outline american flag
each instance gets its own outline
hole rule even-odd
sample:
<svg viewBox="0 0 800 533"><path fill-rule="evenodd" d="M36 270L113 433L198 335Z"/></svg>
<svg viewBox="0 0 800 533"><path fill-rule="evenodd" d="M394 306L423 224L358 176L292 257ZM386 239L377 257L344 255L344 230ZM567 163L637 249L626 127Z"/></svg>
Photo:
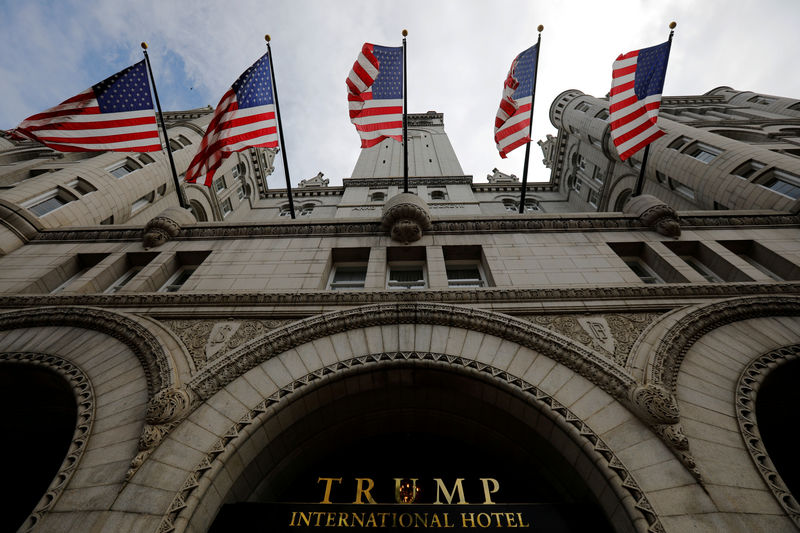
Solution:
<svg viewBox="0 0 800 533"><path fill-rule="evenodd" d="M144 152L162 150L154 112L146 66L144 60L129 67L54 107L25 119L12 133L21 138L26 137L40 142L57 151L101 151Z"/></svg>
<svg viewBox="0 0 800 533"><path fill-rule="evenodd" d="M669 40L662 44L620 55L613 64L612 87L610 94L610 134L621 160L625 160L666 133L656 126L671 43Z"/></svg>
<svg viewBox="0 0 800 533"><path fill-rule="evenodd" d="M365 43L347 79L350 118L361 138L361 148L371 147L390 137L402 143L403 109L403 47L386 47Z"/></svg>
<svg viewBox="0 0 800 533"><path fill-rule="evenodd" d="M253 147L278 147L277 125L274 102L273 87L268 54L263 55L236 80L220 101L203 138L198 152L191 162L185 176L185 181L193 183L200 179L207 186L211 186L215 172L221 166L223 159L238 151Z"/></svg>
<svg viewBox="0 0 800 533"><path fill-rule="evenodd" d="M530 142L529 130L531 121L532 97L538 52L538 44L518 54L512 63L503 87L503 96L501 100L495 121L495 133L494 138L501 157L506 158L507 154L518 147Z"/></svg>

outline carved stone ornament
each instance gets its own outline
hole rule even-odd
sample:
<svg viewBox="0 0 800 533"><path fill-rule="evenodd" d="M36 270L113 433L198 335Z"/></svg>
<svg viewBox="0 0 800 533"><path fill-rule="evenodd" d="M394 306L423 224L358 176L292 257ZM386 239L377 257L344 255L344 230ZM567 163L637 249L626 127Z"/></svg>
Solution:
<svg viewBox="0 0 800 533"><path fill-rule="evenodd" d="M674 209L656 197L649 195L640 195L632 198L623 208L624 213L637 215L642 223L646 226L662 235L675 238L679 237L681 233L681 229L678 214Z"/></svg>
<svg viewBox="0 0 800 533"><path fill-rule="evenodd" d="M417 241L422 237L423 231L431 230L432 226L428 206L419 196L409 193L400 193L387 201L383 209L382 228L388 230L392 239L406 244Z"/></svg>
<svg viewBox="0 0 800 533"><path fill-rule="evenodd" d="M189 210L174 206L166 209L160 214L146 223L143 233L143 247L147 249L159 246L178 236L181 231L181 225L196 224L196 219Z"/></svg>
<svg viewBox="0 0 800 533"><path fill-rule="evenodd" d="M679 422L679 410L677 402L673 395L663 387L651 383L644 385L639 385L633 388L631 392L631 401L638 408L640 416L645 420L651 423L658 424L675 424Z"/></svg>

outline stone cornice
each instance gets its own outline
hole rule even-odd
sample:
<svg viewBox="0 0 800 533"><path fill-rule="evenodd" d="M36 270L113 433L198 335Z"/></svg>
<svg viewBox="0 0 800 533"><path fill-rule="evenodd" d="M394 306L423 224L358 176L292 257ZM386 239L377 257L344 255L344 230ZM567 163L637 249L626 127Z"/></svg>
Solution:
<svg viewBox="0 0 800 533"><path fill-rule="evenodd" d="M404 182L403 177L378 177L372 178L358 177L346 178L342 180L345 187L364 187L383 188L391 186L403 186ZM472 185L472 175L463 175L461 176L443 176L421 177L409 177L409 186L426 185L439 186L449 184L463 184Z"/></svg>
<svg viewBox="0 0 800 533"><path fill-rule="evenodd" d="M507 233L531 231L620 231L649 229L634 216L611 213L594 213L582 215L541 214L529 215L506 215L499 217L448 218L435 220L429 234L444 233ZM288 222L256 224L210 223L186 226L177 240L192 239L276 237L298 235L383 235L380 221L363 221L350 219L342 221L330 220L315 222ZM743 212L694 212L680 216L681 227L685 229L709 227L717 228L751 226L800 226L800 216L785 213ZM128 227L88 227L80 228L42 230L30 239L36 242L65 241L137 241L141 239L141 229Z"/></svg>
<svg viewBox="0 0 800 533"><path fill-rule="evenodd" d="M476 305L487 304L561 302L585 302L611 300L640 300L647 303L659 299L711 299L747 296L783 296L800 295L800 282L768 283L749 283L628 285L624 286L593 287L494 288L447 290L404 291L396 290L354 291L237 292L203 293L157 293L46 295L13 295L0 297L0 308L6 309L72 305L122 308L223 307L329 305L361 305L386 302L422 302Z"/></svg>

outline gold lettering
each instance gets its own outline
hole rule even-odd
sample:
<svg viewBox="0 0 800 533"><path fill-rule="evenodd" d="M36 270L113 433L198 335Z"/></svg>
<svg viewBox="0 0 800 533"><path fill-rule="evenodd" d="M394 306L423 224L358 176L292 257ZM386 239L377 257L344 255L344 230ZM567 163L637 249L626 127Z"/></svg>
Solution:
<svg viewBox="0 0 800 533"><path fill-rule="evenodd" d="M521 511L515 514L517 514L517 515L520 525L519 527L529 528L531 527L530 524L524 522Z"/></svg>
<svg viewBox="0 0 800 533"><path fill-rule="evenodd" d="M292 518L289 525L291 527L295 525L295 517L297 513L295 510L292 514Z"/></svg>
<svg viewBox="0 0 800 533"><path fill-rule="evenodd" d="M468 519L467 517L467 513L461 513L462 523L462 527L467 528L465 527L473 528L475 527L474 514L475 513L468 513L469 515ZM470 524L471 525L467 526L467 520L469 520Z"/></svg>
<svg viewBox="0 0 800 533"><path fill-rule="evenodd" d="M439 497L440 491L444 494L447 504L451 504L454 496L457 490L459 496L459 500L458 504L467 504L465 498L462 484L463 478L457 478L452 491L448 492L444 482L439 478L434 478L437 484L437 491L435 504L442 504Z"/></svg>
<svg viewBox="0 0 800 533"><path fill-rule="evenodd" d="M377 527L377 524L374 513L370 513L365 525L362 527Z"/></svg>
<svg viewBox="0 0 800 533"><path fill-rule="evenodd" d="M315 514L317 519L314 527L320 527L320 523L322 516L325 513L321 512L315 512L311 514Z"/></svg>
<svg viewBox="0 0 800 533"><path fill-rule="evenodd" d="M491 518L488 514L484 513L478 513L476 520L478 524L479 527L483 528L487 528L491 526ZM485 524L481 522L483 517L485 520Z"/></svg>
<svg viewBox="0 0 800 533"><path fill-rule="evenodd" d="M422 523L422 527L428 528L428 513L424 513L424 516L419 513L414 513L414 527L417 528L421 527L419 523Z"/></svg>
<svg viewBox="0 0 800 533"><path fill-rule="evenodd" d="M374 481L369 478L356 478L357 484L356 495L356 499L354 504L363 504L362 499L362 495L366 497L368 503L372 504L376 503L369 492L374 488ZM367 489L362 488L365 481L367 482Z"/></svg>
<svg viewBox="0 0 800 533"><path fill-rule="evenodd" d="M381 518L381 522L380 527L382 528L386 527L385 523L387 516L391 513L385 512L381 512L383 513L379 513L379 515Z"/></svg>
<svg viewBox="0 0 800 533"><path fill-rule="evenodd" d="M325 527L335 527L336 515L338 513L332 512L329 512L325 513L327 516Z"/></svg>
<svg viewBox="0 0 800 533"><path fill-rule="evenodd" d="M439 518L437 513L434 513L431 518L430 526L439 528L442 527L440 518Z"/></svg>
<svg viewBox="0 0 800 533"><path fill-rule="evenodd" d="M326 481L326 486L323 501L319 503L327 504L331 503L330 499L330 495L333 481L335 481L341 484L343 478L327 478L319 477L317 483L319 483L322 481Z"/></svg>
<svg viewBox="0 0 800 533"><path fill-rule="evenodd" d="M364 512L360 513L360 518L357 513L353 512L352 515L353 523L352 521L353 525L352 527L356 527L356 523L358 523L363 529L364 525L364 518L365 514Z"/></svg>
<svg viewBox="0 0 800 533"><path fill-rule="evenodd" d="M513 513L507 513L509 512L505 513L506 523L507 521L507 527L512 527L514 528L519 526L516 524L515 517Z"/></svg>
<svg viewBox="0 0 800 533"><path fill-rule="evenodd" d="M350 527L350 525L348 521L348 514L345 512L340 512L339 515L338 526L336 527Z"/></svg>
<svg viewBox="0 0 800 533"><path fill-rule="evenodd" d="M449 513L444 513L444 523L443 527L446 528L451 528L455 527L453 525L449 523Z"/></svg>
<svg viewBox="0 0 800 533"><path fill-rule="evenodd" d="M413 518L411 514L407 513L401 513L399 517L399 523L400 527L405 528L410 528L413 522ZM407 523L404 523L404 518L408 519Z"/></svg>
<svg viewBox="0 0 800 533"><path fill-rule="evenodd" d="M491 515L495 518L497 525L497 527L503 527L501 522L500 518L502 515L502 513L498 512L492 512Z"/></svg>
<svg viewBox="0 0 800 533"><path fill-rule="evenodd" d="M480 478L482 482L483 486L484 493L485 499L484 504L494 504L491 498L491 495L499 490L499 483L496 479L490 478ZM491 481L492 487L491 491L489 488L489 484Z"/></svg>

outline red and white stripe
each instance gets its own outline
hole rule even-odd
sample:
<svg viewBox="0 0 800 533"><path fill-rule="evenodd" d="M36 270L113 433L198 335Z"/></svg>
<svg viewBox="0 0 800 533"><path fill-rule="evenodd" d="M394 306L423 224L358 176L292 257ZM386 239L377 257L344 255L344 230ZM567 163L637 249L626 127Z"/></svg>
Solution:
<svg viewBox="0 0 800 533"><path fill-rule="evenodd" d="M657 125L657 119L661 101L661 94L652 95L640 101L634 91L635 75L639 50L619 56L613 65L612 84L610 95L610 134L619 154L620 159L624 161L632 155L665 134Z"/></svg>
<svg viewBox="0 0 800 533"><path fill-rule="evenodd" d="M373 44L365 43L347 79L349 111L350 118L360 136L362 148L369 148L389 137L402 143L403 99L373 99L371 87L378 75L380 66L379 62L373 53Z"/></svg>
<svg viewBox="0 0 800 533"><path fill-rule="evenodd" d="M233 153L252 147L278 147L277 123L274 104L239 109L234 90L230 88L223 96L216 109L203 138L198 152L192 160L186 173L185 181L193 183L199 180L207 186L211 186L215 172L221 165L224 159Z"/></svg>
<svg viewBox="0 0 800 533"><path fill-rule="evenodd" d="M54 107L25 119L13 132L18 136L30 138L58 151L105 151L142 152L157 151L162 149L153 109L110 113L101 113L94 91L90 88Z"/></svg>
<svg viewBox="0 0 800 533"><path fill-rule="evenodd" d="M500 156L505 159L508 153L530 141L529 131L530 127L532 97L529 95L517 100L513 99L513 95L519 85L514 75L519 58L519 55L513 61L504 84L503 94L495 120L495 140Z"/></svg>

